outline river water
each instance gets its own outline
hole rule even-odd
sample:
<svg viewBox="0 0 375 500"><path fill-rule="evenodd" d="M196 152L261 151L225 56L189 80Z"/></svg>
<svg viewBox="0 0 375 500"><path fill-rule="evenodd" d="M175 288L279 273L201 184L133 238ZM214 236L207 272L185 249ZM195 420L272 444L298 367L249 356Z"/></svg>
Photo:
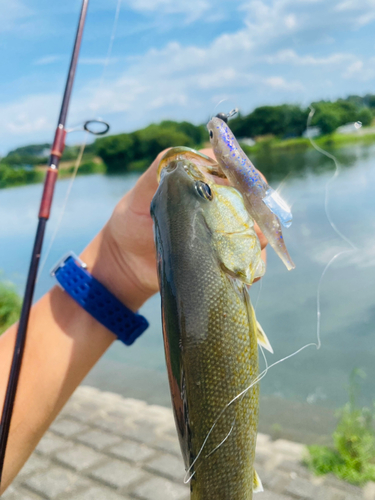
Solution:
<svg viewBox="0 0 375 500"><path fill-rule="evenodd" d="M357 146L336 151L341 167L335 179L333 163L315 151L260 155L255 164L266 172L274 188L280 186L281 195L292 206L294 219L291 227L283 232L290 253L297 267L289 273L270 247L266 275L251 291L258 318L274 348L274 355L266 353L269 364L285 357L309 343L317 342L317 291L320 280L321 348L310 346L295 356L271 368L261 383L261 430L307 442L326 440L334 425L334 410L346 402L349 376L353 369L360 368L367 374L361 385L359 404L371 405L375 395L374 386L375 371L375 147ZM111 347L83 383L162 405L170 406L162 340L159 296L155 296L146 303L140 312L149 319L150 327L130 349L117 342ZM137 181L136 175L114 177L94 175L76 178L58 234L37 285L36 299L54 285L48 271L63 254L73 249L78 254L108 219L116 203ZM36 223L36 214L42 188L40 184L0 190L0 266L2 277L11 280L23 292ZM69 180L58 181L52 217L47 230L45 250L56 226ZM328 218L355 248L337 234ZM337 254L336 258L322 278L325 266Z"/></svg>

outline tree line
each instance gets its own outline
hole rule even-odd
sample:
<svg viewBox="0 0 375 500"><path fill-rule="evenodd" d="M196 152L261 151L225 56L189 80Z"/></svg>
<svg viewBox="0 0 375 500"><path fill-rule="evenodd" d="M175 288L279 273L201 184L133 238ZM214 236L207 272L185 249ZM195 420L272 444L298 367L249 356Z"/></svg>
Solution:
<svg viewBox="0 0 375 500"><path fill-rule="evenodd" d="M157 124L152 124L140 130L98 138L91 145L87 146L84 160L89 162L95 157L100 157L104 163L108 173L113 173L131 171L142 171L149 165L160 151L168 147L183 146L198 148L208 141L206 125L195 125L185 121L181 122L167 120ZM306 129L307 119L311 108L290 104L285 104L274 106L260 106L247 115L238 114L235 118L230 121L230 126L237 138L265 136L266 135L282 138L300 137ZM323 135L332 134L338 127L347 123L359 121L365 126L371 125L375 112L375 94L364 96L352 96L334 101L320 101L311 103L315 111L311 125L318 127ZM0 162L0 171L9 168L23 166L31 166L46 163L47 157L43 156L42 151L48 151L49 144L27 146L10 151ZM78 146L66 147L62 160L70 160L75 159L78 153Z"/></svg>

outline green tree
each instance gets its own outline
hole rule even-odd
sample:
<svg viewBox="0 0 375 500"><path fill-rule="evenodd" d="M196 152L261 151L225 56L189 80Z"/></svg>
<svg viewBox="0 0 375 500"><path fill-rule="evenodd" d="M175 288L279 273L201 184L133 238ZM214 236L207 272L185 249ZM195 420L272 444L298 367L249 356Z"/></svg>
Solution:
<svg viewBox="0 0 375 500"><path fill-rule="evenodd" d="M109 172L125 172L129 170L129 165L135 158L135 151L137 147L136 138L133 134L119 134L119 135L104 137L95 140L95 152L105 163Z"/></svg>
<svg viewBox="0 0 375 500"><path fill-rule="evenodd" d="M158 124L152 124L145 128L129 134L121 134L98 139L95 141L94 150L97 155L102 158L107 167L108 172L124 172L143 169L164 149L175 146L197 147L203 142L203 138L206 134L204 130L203 126L196 126L186 122L165 121Z"/></svg>
<svg viewBox="0 0 375 500"><path fill-rule="evenodd" d="M236 137L251 137L270 134L281 137L301 136L306 127L308 111L296 105L282 105L278 106L264 106L256 108L253 112L246 116L240 114L230 122L230 126Z"/></svg>
<svg viewBox="0 0 375 500"><path fill-rule="evenodd" d="M357 120L361 122L363 126L370 126L374 117L373 114L369 108L364 107L358 111Z"/></svg>

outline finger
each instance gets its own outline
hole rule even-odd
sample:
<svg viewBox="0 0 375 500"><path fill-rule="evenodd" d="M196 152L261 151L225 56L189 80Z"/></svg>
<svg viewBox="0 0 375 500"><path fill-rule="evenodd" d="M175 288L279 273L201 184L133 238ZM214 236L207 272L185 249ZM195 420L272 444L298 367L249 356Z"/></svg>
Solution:
<svg viewBox="0 0 375 500"><path fill-rule="evenodd" d="M212 148L202 148L204 149L200 149L199 152L205 154L207 156L208 156L213 159L216 159Z"/></svg>
<svg viewBox="0 0 375 500"><path fill-rule="evenodd" d="M157 170L161 159L165 153L169 148L158 154L158 155L147 170L141 175L132 191L132 211L140 215L149 215L151 201L158 186L157 177Z"/></svg>
<svg viewBox="0 0 375 500"><path fill-rule="evenodd" d="M259 227L257 223L257 222L254 221L254 229L258 237L261 247L262 250L267 246L268 242L267 238L265 236Z"/></svg>

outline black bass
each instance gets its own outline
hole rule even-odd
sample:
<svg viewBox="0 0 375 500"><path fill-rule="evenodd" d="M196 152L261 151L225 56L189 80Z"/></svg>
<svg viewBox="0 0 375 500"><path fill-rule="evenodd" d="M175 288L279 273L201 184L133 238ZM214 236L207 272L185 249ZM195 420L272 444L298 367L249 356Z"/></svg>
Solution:
<svg viewBox="0 0 375 500"><path fill-rule="evenodd" d="M241 195L235 188L210 183L192 162L180 159L167 163L162 170L160 184L151 204L151 214L153 218L162 306L163 333L169 381L177 430L191 489L191 500L252 500L254 490L261 489L261 483L253 467L257 433L259 388L256 382L258 374L258 342L271 350L268 340L256 321L247 288L264 270L259 241Z"/></svg>
<svg viewBox="0 0 375 500"><path fill-rule="evenodd" d="M232 186L236 187L244 197L246 206L250 214L257 223L273 248L289 270L296 268L285 245L279 218L287 228L291 223L292 216L289 209L261 176L242 149L227 124L218 117L213 117L207 126L215 156L223 172Z"/></svg>

